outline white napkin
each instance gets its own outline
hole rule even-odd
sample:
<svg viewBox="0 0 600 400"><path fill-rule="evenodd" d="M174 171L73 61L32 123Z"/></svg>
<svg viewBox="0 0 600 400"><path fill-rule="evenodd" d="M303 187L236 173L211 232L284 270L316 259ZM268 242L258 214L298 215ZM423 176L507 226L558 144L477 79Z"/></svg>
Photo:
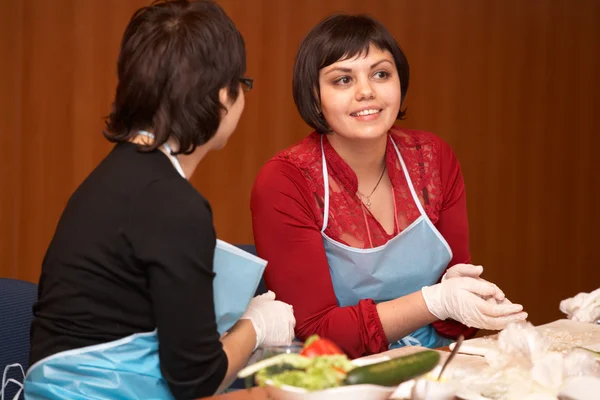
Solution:
<svg viewBox="0 0 600 400"><path fill-rule="evenodd" d="M567 315L568 319L569 319L581 322L591 323L595 323L600 320L600 288L590 293L579 293L574 297L563 300L560 304L560 311Z"/></svg>
<svg viewBox="0 0 600 400"><path fill-rule="evenodd" d="M572 377L567 380L560 391L559 396L563 396L566 398L576 400L593 400L597 399L598 393L600 390L600 378L586 376L588 377Z"/></svg>

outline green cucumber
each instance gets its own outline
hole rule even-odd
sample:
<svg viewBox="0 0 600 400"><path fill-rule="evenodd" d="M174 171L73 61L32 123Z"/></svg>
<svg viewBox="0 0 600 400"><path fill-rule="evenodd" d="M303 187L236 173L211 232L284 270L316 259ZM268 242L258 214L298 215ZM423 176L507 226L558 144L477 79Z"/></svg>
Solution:
<svg viewBox="0 0 600 400"><path fill-rule="evenodd" d="M355 368L349 371L344 381L344 385L371 384L385 386L397 386L403 382L414 378L424 374L430 371L439 363L440 357L438 352L431 350L427 350L416 353L373 364Z"/></svg>

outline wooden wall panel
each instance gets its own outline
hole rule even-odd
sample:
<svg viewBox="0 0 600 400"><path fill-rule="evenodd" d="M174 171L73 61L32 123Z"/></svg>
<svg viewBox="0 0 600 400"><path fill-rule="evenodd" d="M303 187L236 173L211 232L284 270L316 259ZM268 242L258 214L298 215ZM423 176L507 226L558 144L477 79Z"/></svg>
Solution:
<svg viewBox="0 0 600 400"><path fill-rule="evenodd" d="M449 142L459 156L467 185L473 260L486 266L485 275L502 286L511 298L525 305L533 322L540 323L560 317L558 302L565 297L600 287L600 271L595 241L600 223L598 171L598 123L594 113L600 106L600 2L593 0L569 2L557 0L456 0L452 1L380 0L363 1L353 0L219 0L247 40L248 75L255 77L255 88L247 97L245 113L227 147L206 157L191 182L212 202L219 237L232 242L252 242L249 195L256 172L273 154L305 136L309 130L297 114L290 92L294 54L305 33L326 15L336 11L369 13L382 21L399 41L411 63L411 80L407 100L408 117L403 126L433 131ZM116 58L121 35L133 11L149 2L142 0L0 0L0 271L0 275L37 281L44 253L68 196L112 147L102 137L103 118L109 111L115 85Z"/></svg>
<svg viewBox="0 0 600 400"><path fill-rule="evenodd" d="M21 22L23 10L22 4L18 2L5 2L0 4L0 61L0 115L0 276L17 276L17 265L19 256L17 244L20 225L19 218L21 214L20 203L20 193L22 181L20 155L21 109L20 105L22 96L22 43Z"/></svg>

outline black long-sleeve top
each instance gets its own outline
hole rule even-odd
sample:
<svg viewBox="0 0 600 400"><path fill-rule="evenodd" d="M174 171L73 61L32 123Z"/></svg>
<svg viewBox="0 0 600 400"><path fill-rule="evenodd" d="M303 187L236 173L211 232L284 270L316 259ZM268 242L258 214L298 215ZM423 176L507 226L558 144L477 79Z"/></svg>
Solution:
<svg viewBox="0 0 600 400"><path fill-rule="evenodd" d="M228 364L217 330L213 299L213 258L216 238L210 205L187 180L180 176L164 153L157 151L146 153L139 152L133 143L119 143L72 195L61 217L44 259L39 288L39 300L35 305L31 336L30 365L48 356L64 351L112 341L137 333L157 330L161 371L175 398L195 398L213 394L223 380Z"/></svg>

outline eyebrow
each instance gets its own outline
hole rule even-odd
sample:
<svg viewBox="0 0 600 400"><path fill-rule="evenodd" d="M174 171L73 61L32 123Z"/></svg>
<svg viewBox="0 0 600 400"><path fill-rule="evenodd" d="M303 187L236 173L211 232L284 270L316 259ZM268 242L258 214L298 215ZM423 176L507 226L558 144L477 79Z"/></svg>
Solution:
<svg viewBox="0 0 600 400"><path fill-rule="evenodd" d="M336 72L351 73L352 69L350 68L338 67L330 70L326 72L326 75L331 74L329 73ZM378 61L370 66L370 70L385 62L392 64L392 62L388 59L383 59Z"/></svg>

